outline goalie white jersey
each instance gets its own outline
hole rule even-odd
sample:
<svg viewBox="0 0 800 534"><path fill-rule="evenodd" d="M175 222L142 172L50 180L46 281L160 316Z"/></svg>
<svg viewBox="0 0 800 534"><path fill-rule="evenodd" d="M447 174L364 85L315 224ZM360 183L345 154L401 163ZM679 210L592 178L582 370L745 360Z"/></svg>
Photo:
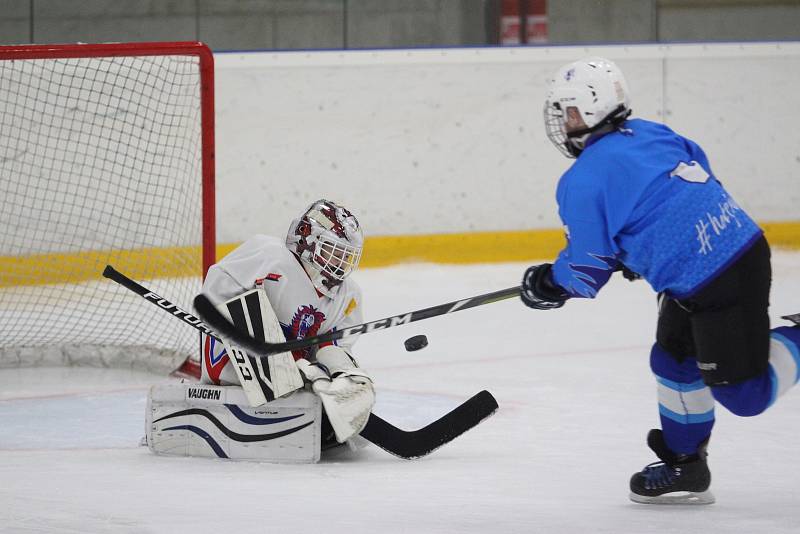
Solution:
<svg viewBox="0 0 800 534"><path fill-rule="evenodd" d="M363 323L361 292L357 284L350 278L345 279L331 297L323 295L316 289L300 261L286 246L281 239L264 235L255 235L210 268L201 291L216 305L259 286L264 288L287 340L301 339ZM201 382L222 385L239 384L223 345L207 335L203 341L202 368ZM317 346L294 352L295 359L303 358L313 360ZM356 337L340 339L335 343L350 352Z"/></svg>

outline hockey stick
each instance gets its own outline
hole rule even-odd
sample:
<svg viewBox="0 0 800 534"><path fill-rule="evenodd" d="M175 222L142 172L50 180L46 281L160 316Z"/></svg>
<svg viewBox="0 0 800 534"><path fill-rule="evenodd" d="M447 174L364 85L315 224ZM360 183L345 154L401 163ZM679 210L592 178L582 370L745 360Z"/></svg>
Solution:
<svg viewBox="0 0 800 534"><path fill-rule="evenodd" d="M322 343L334 341L349 336L381 330L466 309L515 297L520 294L520 286L510 288L468 298L365 323L340 330L333 331L311 337L279 343L270 343L259 341L248 336L244 337L227 321L206 296L201 293L194 298L194 306L200 316L224 336L234 339L243 347L263 356L271 354L297 350Z"/></svg>
<svg viewBox="0 0 800 534"><path fill-rule="evenodd" d="M439 419L416 431L404 431L392 425L375 414L371 414L361 434L364 438L393 455L406 459L414 459L427 455L475 426L494 413L499 406L490 392L482 391ZM198 318L132 280L109 265L103 270L103 276L116 282L168 312L200 331L218 340L218 336ZM221 319L234 333L233 337L237 342L242 339L257 341L236 329L219 313Z"/></svg>
<svg viewBox="0 0 800 534"><path fill-rule="evenodd" d="M498 407L496 400L487 390L477 394L444 416L425 427L415 431L403 431L385 421L372 412L365 427L360 434L364 438L393 455L406 459L414 459L427 455L477 425L496 411ZM218 331L249 351L265 356L276 350L288 350L283 347L292 343L269 344L255 339L245 332L238 329L217 311L215 307L201 294L195 300L196 307L199 299L204 309L197 309L201 316ZM512 289L468 299L470 307L509 297L519 293L519 288ZM437 311L429 317L465 308L457 305L465 301L459 301L412 313L430 313L431 309ZM371 324L381 323L383 329L394 325L390 318L353 327L359 329ZM317 336L302 341L313 340L329 336ZM365 333L374 330L364 328ZM340 339L340 335L330 339ZM486 300L474 301L482 298Z"/></svg>
<svg viewBox="0 0 800 534"><path fill-rule="evenodd" d="M226 345L226 350L241 385L253 406L265 403L292 390L303 386L302 379L290 354L260 358L251 356L237 347ZM103 276L116 282L178 318L210 337L224 344L225 342L198 318L161 296L149 290L113 268L108 264L103 272ZM187 366L186 362L181 367L180 372ZM264 309L259 316L264 318ZM200 372L192 375L198 377ZM191 367L199 367L195 364Z"/></svg>
<svg viewBox="0 0 800 534"><path fill-rule="evenodd" d="M116 270L111 265L107 265L102 274L105 277L110 279L144 298L161 309L170 313L184 322L211 337L221 342L221 339L200 319L159 295L153 292Z"/></svg>
<svg viewBox="0 0 800 534"><path fill-rule="evenodd" d="M377 446L394 455L406 459L414 459L422 457L434 451L475 426L493 414L498 408L497 400L487 391L483 390L437 420L422 428L415 431L403 431L385 421L372 412L367 423L360 435Z"/></svg>

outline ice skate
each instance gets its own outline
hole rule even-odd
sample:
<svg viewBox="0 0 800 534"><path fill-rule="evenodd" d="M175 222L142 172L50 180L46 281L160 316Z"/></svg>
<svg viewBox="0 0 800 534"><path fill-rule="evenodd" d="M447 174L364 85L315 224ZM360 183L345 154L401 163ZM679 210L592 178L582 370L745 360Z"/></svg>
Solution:
<svg viewBox="0 0 800 534"><path fill-rule="evenodd" d="M633 475L630 482L630 499L635 502L646 504L711 504L716 500L709 490L711 478L706 459L707 441L702 444L695 455L676 455L666 447L661 430L653 429L648 434L648 446L654 451L661 461L647 465L642 471Z"/></svg>

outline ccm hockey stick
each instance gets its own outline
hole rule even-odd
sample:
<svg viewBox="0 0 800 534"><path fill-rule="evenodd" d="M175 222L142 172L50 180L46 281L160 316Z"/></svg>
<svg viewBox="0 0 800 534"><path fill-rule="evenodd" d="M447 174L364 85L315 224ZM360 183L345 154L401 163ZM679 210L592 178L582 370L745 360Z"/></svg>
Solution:
<svg viewBox="0 0 800 534"><path fill-rule="evenodd" d="M437 420L423 428L415 431L404 431L392 425L371 412L365 428L360 432L362 437L395 456L406 459L414 459L427 455L475 426L493 414L498 408L497 400L488 391L483 390ZM205 314L206 310L197 310L210 325L224 336L250 351L263 357L268 357L272 347L285 344L267 344L252 337L248 333L238 329L212 306L213 313ZM260 349L266 344L267 350ZM205 302L211 302L204 298Z"/></svg>
<svg viewBox="0 0 800 534"><path fill-rule="evenodd" d="M404 431L389 423L372 412L361 435L366 439L389 453L404 459L413 459L423 457L459 436L493 414L498 408L497 402L488 391L482 391L429 425L415 431ZM221 341L218 335L198 318L129 278L108 264L103 272L103 276L112 280L135 293L203 333ZM233 332L232 338L243 346L242 339L257 341L235 328L212 306L222 324Z"/></svg>
<svg viewBox="0 0 800 534"><path fill-rule="evenodd" d="M483 390L437 420L423 428L415 431L404 431L394 426L372 413L360 434L364 438L393 455L406 459L414 459L427 455L477 425L490 416L499 408L497 402L490 392ZM199 295L202 307L208 304L208 309L198 309L198 313L216 330L239 345L265 358L277 348L292 343L268 344L251 337L248 333L238 329L223 316L203 295ZM447 308L451 311L464 308L455 306L464 300L421 311L425 312ZM511 290L482 296L498 300L497 295ZM469 307L495 301L484 300L478 303L470 302ZM383 328L392 326L390 319L375 322L387 324ZM356 329L374 323L366 323L352 328ZM450 312L443 311L430 316ZM511 288L518 293L520 288ZM328 336L318 336L311 340ZM343 336L328 339L338 339Z"/></svg>
<svg viewBox="0 0 800 534"><path fill-rule="evenodd" d="M241 346L263 356L267 356L271 354L297 350L322 343L334 341L349 336L368 333L479 306L519 296L520 286L510 288L468 298L365 323L347 328L297 340L293 340L280 343L269 343L260 341L248 336L244 337L238 336L238 332L231 323L226 320L204 294L198 294L194 300L194 307L200 316L225 336L235 339Z"/></svg>

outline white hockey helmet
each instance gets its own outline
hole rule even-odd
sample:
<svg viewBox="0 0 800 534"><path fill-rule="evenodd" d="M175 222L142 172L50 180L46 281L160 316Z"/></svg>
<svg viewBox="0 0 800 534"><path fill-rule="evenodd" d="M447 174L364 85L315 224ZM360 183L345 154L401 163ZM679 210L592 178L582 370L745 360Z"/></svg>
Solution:
<svg viewBox="0 0 800 534"><path fill-rule="evenodd" d="M301 217L292 221L286 239L286 246L299 257L317 290L330 297L334 296L340 284L358 265L363 250L363 234L357 220L348 210L333 202L321 198L310 205Z"/></svg>
<svg viewBox="0 0 800 534"><path fill-rule="evenodd" d="M546 131L549 139L566 157L575 158L582 152L589 137L602 129L612 129L622 123L631 114L628 86L621 71L612 61L597 57L591 57L576 61L561 67L550 81L544 107L544 119Z"/></svg>

